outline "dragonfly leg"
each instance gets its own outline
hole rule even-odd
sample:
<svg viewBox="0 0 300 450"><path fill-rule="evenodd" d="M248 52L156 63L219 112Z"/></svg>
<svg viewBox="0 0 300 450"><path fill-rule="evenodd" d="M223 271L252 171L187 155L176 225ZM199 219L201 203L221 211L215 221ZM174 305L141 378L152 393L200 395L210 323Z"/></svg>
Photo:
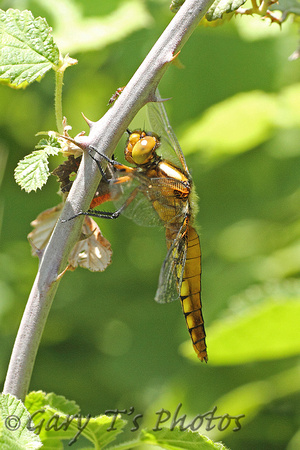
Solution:
<svg viewBox="0 0 300 450"><path fill-rule="evenodd" d="M114 219L118 218L124 209L124 205L122 205L122 207L118 209L119 210L113 212L105 211L90 210L86 211L81 211L79 212L67 219L61 220L62 223L68 222L68 221L72 220L81 215L91 216L100 218L109 219Z"/></svg>
<svg viewBox="0 0 300 450"><path fill-rule="evenodd" d="M89 152L88 150L89 155L96 163L101 174L103 180L108 183L109 181L101 165L100 161L96 158L94 156L91 151L92 150L93 150L99 155L105 159L109 160L108 161L108 162L112 163L111 160L101 153L97 151L94 147L90 147Z"/></svg>
<svg viewBox="0 0 300 450"><path fill-rule="evenodd" d="M91 150L93 150L101 157L118 170L122 171L129 172L133 171L134 169L127 166L115 160L110 158L104 154L98 151L95 147L91 146L90 147L89 152L88 152L91 157L96 163L104 180L104 181L108 182L111 180L108 180L98 159L97 160L93 154L92 154Z"/></svg>
<svg viewBox="0 0 300 450"><path fill-rule="evenodd" d="M119 162L115 160L110 158L106 155L102 153L94 147L92 146L89 147L89 152L88 152L91 157L97 162L97 159L92 155L91 150L92 150L96 153L102 158L106 160L108 162L113 165L119 164Z"/></svg>
<svg viewBox="0 0 300 450"><path fill-rule="evenodd" d="M93 216L94 217L109 219L117 219L123 210L122 206L119 210L113 212L105 211L90 210L86 211L81 211L77 213L69 218L61 221L63 223L67 222L81 215Z"/></svg>
<svg viewBox="0 0 300 450"><path fill-rule="evenodd" d="M115 219L119 217L121 213L125 210L134 199L139 191L139 187L136 187L131 193L122 206L117 210L113 212L105 211L101 211L93 210L89 209L88 211L81 211L77 213L71 217L67 219L61 220L62 224L73 219L81 215L85 215L90 216L106 219Z"/></svg>

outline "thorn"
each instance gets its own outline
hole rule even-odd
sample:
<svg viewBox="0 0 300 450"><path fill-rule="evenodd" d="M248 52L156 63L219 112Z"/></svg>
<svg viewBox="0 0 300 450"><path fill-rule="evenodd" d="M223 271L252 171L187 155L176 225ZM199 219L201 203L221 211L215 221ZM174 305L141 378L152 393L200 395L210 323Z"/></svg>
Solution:
<svg viewBox="0 0 300 450"><path fill-rule="evenodd" d="M178 51L175 55L170 51L167 56L167 60L166 63L170 63L174 62L180 53L180 51Z"/></svg>
<svg viewBox="0 0 300 450"><path fill-rule="evenodd" d="M168 97L170 98L161 99L163 98L158 99L157 102L165 102L171 100L172 100L173 97Z"/></svg>
<svg viewBox="0 0 300 450"><path fill-rule="evenodd" d="M42 257L44 252L44 249L39 249L29 237L28 239L30 244L35 253L39 259L40 261Z"/></svg>
<svg viewBox="0 0 300 450"><path fill-rule="evenodd" d="M148 98L147 102L156 102L160 103L161 102L165 102L172 99L172 97L167 98L163 99L160 96L160 94L157 95L156 89L152 92L151 92Z"/></svg>
<svg viewBox="0 0 300 450"><path fill-rule="evenodd" d="M179 58L179 53L180 55L181 51L179 51L172 57L171 62L171 63L179 69L184 69L185 67L184 65Z"/></svg>
<svg viewBox="0 0 300 450"><path fill-rule="evenodd" d="M174 56L173 54L171 61L173 61L178 57L181 52L180 49Z"/></svg>
<svg viewBox="0 0 300 450"><path fill-rule="evenodd" d="M59 135L59 137L68 141L74 144L78 147L82 149L82 150L86 150L89 148L89 144L88 143L83 141L81 142L77 140L72 138L69 136L63 135ZM80 137L84 135L85 133L83 132L76 136Z"/></svg>
<svg viewBox="0 0 300 450"><path fill-rule="evenodd" d="M88 119L84 114L85 113L81 113L83 117L87 124L88 124L89 128L93 128L92 127L94 124L94 122Z"/></svg>
<svg viewBox="0 0 300 450"><path fill-rule="evenodd" d="M70 264L68 264L64 270L58 275L57 276L55 281L59 281L68 270L73 271L76 269Z"/></svg>

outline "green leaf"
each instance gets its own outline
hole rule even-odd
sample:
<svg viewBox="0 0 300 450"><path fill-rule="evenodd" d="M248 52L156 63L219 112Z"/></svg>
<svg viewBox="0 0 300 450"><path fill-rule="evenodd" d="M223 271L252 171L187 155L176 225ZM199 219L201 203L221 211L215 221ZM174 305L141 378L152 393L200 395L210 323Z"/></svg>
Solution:
<svg viewBox="0 0 300 450"><path fill-rule="evenodd" d="M299 0L279 0L281 1L275 4L274 4L269 7L270 10L275 11L277 10L282 12L284 14L283 15L282 19L285 20L288 15L292 13L299 16L300 14L300 5Z"/></svg>
<svg viewBox="0 0 300 450"><path fill-rule="evenodd" d="M246 0L216 0L208 10L205 17L208 21L213 21L222 18L224 13L229 13L233 12L246 2ZM177 12L185 1L186 0L172 0L170 7L170 10L175 13Z"/></svg>
<svg viewBox="0 0 300 450"><path fill-rule="evenodd" d="M184 2L186 0L172 0L171 4L170 5L170 10L175 13L176 12L178 11Z"/></svg>
<svg viewBox="0 0 300 450"><path fill-rule="evenodd" d="M117 417L114 423L114 429L112 429L112 424L113 418L105 415L103 415L93 418L91 418L86 429L81 434L94 444L95 448L103 448L115 440L118 435L123 432L123 429L127 422L121 418Z"/></svg>
<svg viewBox="0 0 300 450"><path fill-rule="evenodd" d="M69 440L68 445L71 445L83 436L91 442L95 448L102 448L111 442L115 440L117 435L121 433L126 422L118 417L116 418L103 415L93 418L81 416L79 408L75 403L53 393L46 394L45 392L39 391L37 392L31 392L26 398L25 402L31 414L32 420L30 423L31 427L38 433L43 443L43 448L48 449L52 449L63 448L62 440Z"/></svg>
<svg viewBox="0 0 300 450"><path fill-rule="evenodd" d="M247 307L238 314L216 321L207 330L207 339L209 351L209 364L224 365L241 364L256 361L270 360L290 357L300 354L299 324L300 320L300 299L296 298L282 299L266 298L262 303L253 305ZM192 350L186 345L190 342L183 344L181 349L184 355L194 360L194 356Z"/></svg>
<svg viewBox="0 0 300 450"><path fill-rule="evenodd" d="M263 142L270 137L276 121L278 121L278 104L276 96L259 91L252 91L248 93L241 93L234 96L209 108L204 115L189 127L181 138L180 142L186 153L202 149L208 157L214 157L223 154L235 154L246 151Z"/></svg>
<svg viewBox="0 0 300 450"><path fill-rule="evenodd" d="M180 138L180 142L185 154L202 150L206 157L211 159L222 156L235 155L249 150L261 144L272 137L276 129L291 129L300 127L300 112L299 108L300 96L300 83L295 83L275 95L260 91L253 91L237 94L211 107L199 118L188 127ZM282 148L281 153L286 154L287 148Z"/></svg>
<svg viewBox="0 0 300 450"><path fill-rule="evenodd" d="M26 397L25 401L25 405L29 412L32 413L48 405L56 409L65 414L75 414L79 413L80 409L78 405L73 401L68 400L64 396L58 395L54 393L46 393L42 391L31 391Z"/></svg>
<svg viewBox="0 0 300 450"><path fill-rule="evenodd" d="M47 153L43 151L34 151L19 162L14 172L15 176L15 181L27 192L35 191L39 188L40 189L46 182L50 174L48 166L48 160Z"/></svg>
<svg viewBox="0 0 300 450"><path fill-rule="evenodd" d="M48 450L52 450L63 449L63 445L62 440L72 440L78 431L68 422L72 422L69 418L79 413L80 409L76 403L68 400L64 397L51 393L47 394L42 391L32 391L26 397L25 404L30 414L31 419L29 422L29 426L40 438L43 443L43 449Z"/></svg>
<svg viewBox="0 0 300 450"><path fill-rule="evenodd" d="M1 450L11 450L38 449L43 446L39 437L27 428L29 418L29 414L22 402L9 394L4 395L0 394L0 446Z"/></svg>
<svg viewBox="0 0 300 450"><path fill-rule="evenodd" d="M142 430L140 440L145 443L160 447L167 450L210 450L214 449L221 450L226 450L226 447L220 443L215 443L205 436L199 434L199 433L187 430L181 431L178 427L171 430L167 428L163 428L159 431L147 430Z"/></svg>
<svg viewBox="0 0 300 450"><path fill-rule="evenodd" d="M153 23L153 19L149 13L144 3L139 0L129 0L120 2L119 8L114 10L111 14L104 16L100 16L86 17L83 12L78 2L67 0L53 0L46 2L43 0L38 0L44 10L48 12L54 19L55 25L55 39L61 51L71 53L98 50L116 42L120 41L130 34L144 28L150 27Z"/></svg>
<svg viewBox="0 0 300 450"><path fill-rule="evenodd" d="M269 377L239 386L214 401L218 406L218 413L223 414L231 410L236 415L245 414L245 419L248 423L262 410L268 405L274 405L274 402L291 397L297 398L300 388L299 364L290 369L279 372ZM227 434L231 432L230 427L220 432L219 435L222 439ZM243 422L241 421L242 427Z"/></svg>
<svg viewBox="0 0 300 450"><path fill-rule="evenodd" d="M34 18L31 12L26 10L24 11L10 9L5 12L0 9L0 82L8 84L12 87L23 88L34 81L41 78L46 72L54 66L58 66L59 62L59 51L51 35L51 29L44 18Z"/></svg>
<svg viewBox="0 0 300 450"><path fill-rule="evenodd" d="M61 149L61 146L58 140L55 136L53 136L50 134L48 138L44 138L39 141L39 143L34 147L38 150L44 150L47 154L49 156L56 156Z"/></svg>
<svg viewBox="0 0 300 450"><path fill-rule="evenodd" d="M39 150L34 151L19 162L14 172L16 182L27 192L35 191L39 188L40 189L46 183L50 173L48 165L48 155L57 155L61 149L60 145L56 139L51 137L48 139L42 139L36 146Z"/></svg>
<svg viewBox="0 0 300 450"><path fill-rule="evenodd" d="M233 12L246 2L246 0L216 0L209 9L206 14L206 19L209 21L218 20L216 19L221 19L225 13L229 13Z"/></svg>

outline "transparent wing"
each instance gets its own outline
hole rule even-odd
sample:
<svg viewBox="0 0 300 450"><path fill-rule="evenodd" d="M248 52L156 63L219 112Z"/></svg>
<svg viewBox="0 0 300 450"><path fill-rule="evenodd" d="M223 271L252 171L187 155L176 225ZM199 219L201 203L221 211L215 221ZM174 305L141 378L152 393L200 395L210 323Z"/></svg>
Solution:
<svg viewBox="0 0 300 450"><path fill-rule="evenodd" d="M138 225L147 226L158 226L163 224L167 224L183 214L182 210L179 206L174 197L174 189L180 189L178 180L162 178L149 178L141 173L137 172L132 172L130 180L122 185L123 195L117 198L114 202L117 209L121 207L134 189L138 187L139 192L134 199L122 213L125 216L135 221ZM112 190L115 188L112 184ZM117 184L116 186L121 186ZM157 210L154 205L156 205Z"/></svg>
<svg viewBox="0 0 300 450"><path fill-rule="evenodd" d="M160 94L157 88L156 92L156 96L158 101L149 103L147 105L147 111L149 123L152 130L160 137L162 146L165 143L171 147L176 156L176 160L175 163L179 161L184 171L189 174L188 168L181 148L176 136L171 126L165 109L163 100L160 95ZM171 161L174 158L170 157Z"/></svg>
<svg viewBox="0 0 300 450"><path fill-rule="evenodd" d="M155 300L160 303L168 303L178 299L180 295L180 291L186 260L188 242L187 241L187 235L183 233L184 226L182 226L172 244L163 263L160 273L158 288L155 296Z"/></svg>
<svg viewBox="0 0 300 450"><path fill-rule="evenodd" d="M123 195L121 197L114 201L115 207L118 209L122 207L122 206L135 188L139 187L138 193L132 202L123 210L122 215L132 220L139 225L144 226L161 226L161 221L151 202L150 202L145 193L140 187L139 182L135 179L134 179L122 186L123 191Z"/></svg>

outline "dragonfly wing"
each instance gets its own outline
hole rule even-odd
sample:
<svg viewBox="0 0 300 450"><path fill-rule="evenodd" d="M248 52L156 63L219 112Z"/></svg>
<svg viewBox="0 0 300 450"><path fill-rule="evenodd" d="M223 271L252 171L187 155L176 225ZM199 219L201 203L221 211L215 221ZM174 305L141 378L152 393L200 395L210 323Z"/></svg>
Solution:
<svg viewBox="0 0 300 450"><path fill-rule="evenodd" d="M133 202L123 211L123 215L135 221L138 225L147 226L160 226L173 220L178 216L182 215L182 210L178 208L178 204L172 200L175 188L181 190L180 181L164 178L149 178L138 172L133 174L129 181L122 184L123 195L117 197L114 201L116 208L119 209L126 201L135 187L139 187L139 191ZM163 211L163 220L160 219L158 210ZM114 186L112 183L112 193L114 190Z"/></svg>
<svg viewBox="0 0 300 450"><path fill-rule="evenodd" d="M173 155L176 154L176 158L175 163L179 161L182 167L186 173L190 173L189 172L182 150L175 134L171 126L164 106L163 101L157 88L156 93L157 102L151 102L147 104L147 112L149 121L151 128L159 135L162 145L166 141L172 149ZM172 155L169 159L173 160Z"/></svg>
<svg viewBox="0 0 300 450"><path fill-rule="evenodd" d="M149 201L150 197L155 199L159 197L159 192L156 193L156 190L153 183L151 184L152 179L148 177L145 181L143 176L137 174L132 176L128 182L122 184L123 195L119 196L117 195L113 202L118 210L125 202L135 188L138 187L139 191L134 201L121 213L126 217L132 220L139 225L144 226L161 226L161 221L151 201ZM114 197L114 191L115 187L113 182L111 188Z"/></svg>
<svg viewBox="0 0 300 450"><path fill-rule="evenodd" d="M186 260L187 250L187 241L186 236L183 236L182 226L168 251L167 255L164 261L160 272L158 288L155 296L155 300L160 303L168 303L179 298Z"/></svg>

